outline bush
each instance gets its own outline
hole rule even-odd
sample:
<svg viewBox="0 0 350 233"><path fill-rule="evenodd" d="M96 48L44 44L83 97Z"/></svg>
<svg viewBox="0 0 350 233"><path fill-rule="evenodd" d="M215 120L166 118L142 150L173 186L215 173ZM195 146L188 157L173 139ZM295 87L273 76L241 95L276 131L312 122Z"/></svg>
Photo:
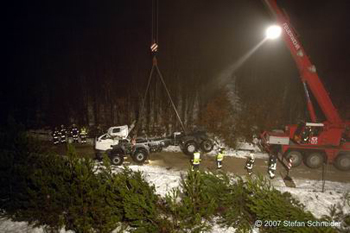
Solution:
<svg viewBox="0 0 350 233"><path fill-rule="evenodd" d="M8 215L15 215L18 209L26 207L30 200L27 194L28 182L28 178L34 171L35 162L38 155L43 152L42 148L39 146L39 142L31 138L26 135L24 126L16 123L13 119L9 119L8 123L0 128L0 208L6 210Z"/></svg>
<svg viewBox="0 0 350 233"><path fill-rule="evenodd" d="M248 179L248 180L245 186L248 195L247 204L248 209L254 217L254 220L278 220L282 221L278 227L268 227L262 226L261 229L265 232L335 232L335 230L331 228L310 228L306 226L304 227L290 227L286 224L282 224L284 220L297 221L307 223L307 221L313 221L317 220L309 211L305 211L305 206L299 202L299 201L292 197L290 193L286 192L283 193L272 187L269 181L260 176L255 179Z"/></svg>
<svg viewBox="0 0 350 233"><path fill-rule="evenodd" d="M159 216L157 205L158 197L155 193L155 188L147 183L139 172L134 172L126 167L122 172L114 174L111 169L107 158L104 161L105 165L98 174L92 160L87 158L78 158L73 148L69 147L68 158L55 157L41 157L41 166L38 165L36 171L31 177L31 183L29 193L32 201L29 207L30 211L23 211L28 216L30 215L37 220L37 225L44 225L49 226L51 230L56 230L64 226L68 230L72 230L76 232L110 232L124 222L133 227L135 232L160 232L161 220Z"/></svg>
<svg viewBox="0 0 350 233"><path fill-rule="evenodd" d="M173 228L176 230L191 230L191 232L199 232L209 230L210 228L208 220L210 220L218 207L218 204L216 200L213 196L211 191L210 180L206 178L204 172L199 172L188 171L187 176L183 176L181 179L181 189L174 189L171 194L166 196L167 213L170 213L173 220Z"/></svg>
<svg viewBox="0 0 350 233"><path fill-rule="evenodd" d="M235 177L236 182L231 183L227 183L230 188L230 193L223 193L220 212L221 218L218 222L224 226L237 228L237 232L247 232L251 230L251 227L254 221L253 218L253 213L247 208L248 200L248 194L245 187L246 184L241 177Z"/></svg>
<svg viewBox="0 0 350 233"><path fill-rule="evenodd" d="M350 207L350 192L347 192L342 198L340 202L329 207L329 215L327 216L323 216L324 220L328 221L328 222L332 221L341 223L339 224L341 225L336 227L337 231L342 233L349 232L350 230L350 213L346 213L345 208L346 207Z"/></svg>
<svg viewBox="0 0 350 233"><path fill-rule="evenodd" d="M250 215L245 208L245 196L241 178L238 183L231 181L235 178L224 173L215 174L210 172L197 171L199 172L188 171L187 176L181 178L181 187L173 190L165 198L166 208L165 212L171 216L173 231L180 231L187 230L193 232L209 231L211 223L215 216L219 217L219 221L222 225L245 229L250 229L251 224Z"/></svg>

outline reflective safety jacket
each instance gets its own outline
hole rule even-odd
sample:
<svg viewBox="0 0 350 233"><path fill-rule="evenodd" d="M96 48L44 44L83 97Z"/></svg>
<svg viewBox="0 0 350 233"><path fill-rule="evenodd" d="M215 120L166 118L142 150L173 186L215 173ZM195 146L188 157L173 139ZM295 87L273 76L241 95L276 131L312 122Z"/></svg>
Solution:
<svg viewBox="0 0 350 233"><path fill-rule="evenodd" d="M222 153L218 153L216 158L218 162L219 161L222 161L224 157L224 154Z"/></svg>
<svg viewBox="0 0 350 233"><path fill-rule="evenodd" d="M53 138L58 138L58 137L60 133L58 130L53 131L53 135L52 133Z"/></svg>
<svg viewBox="0 0 350 233"><path fill-rule="evenodd" d="M65 137L67 133L66 129L65 128L61 128L60 133L61 137Z"/></svg>
<svg viewBox="0 0 350 233"><path fill-rule="evenodd" d="M81 130L81 133L79 134L83 135L87 135L87 131L85 127L84 126Z"/></svg>
<svg viewBox="0 0 350 233"><path fill-rule="evenodd" d="M193 165L197 165L200 164L201 159L200 158L200 153L199 152L195 152L193 155Z"/></svg>

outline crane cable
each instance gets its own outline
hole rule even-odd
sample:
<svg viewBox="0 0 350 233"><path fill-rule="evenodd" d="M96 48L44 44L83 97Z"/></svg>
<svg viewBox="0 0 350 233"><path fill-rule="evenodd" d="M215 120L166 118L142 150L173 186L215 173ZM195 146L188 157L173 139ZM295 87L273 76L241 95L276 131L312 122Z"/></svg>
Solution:
<svg viewBox="0 0 350 233"><path fill-rule="evenodd" d="M151 36L151 44L155 43L158 44L158 36L159 20L159 4L158 0L152 0L152 20L151 31L152 29Z"/></svg>
<svg viewBox="0 0 350 233"><path fill-rule="evenodd" d="M146 89L144 96L142 105L140 113L143 114L144 109L147 96L149 90L152 77L154 71L154 67L156 67L157 72L160 79L165 89L172 106L177 117L179 121L184 133L186 133L186 130L184 125L173 101L169 91L167 87L163 77L158 67L157 62L156 54L158 50L158 35L159 19L158 21L159 15L159 4L158 0L152 0L152 14L151 45L151 49L153 56L153 62L151 71L149 77Z"/></svg>

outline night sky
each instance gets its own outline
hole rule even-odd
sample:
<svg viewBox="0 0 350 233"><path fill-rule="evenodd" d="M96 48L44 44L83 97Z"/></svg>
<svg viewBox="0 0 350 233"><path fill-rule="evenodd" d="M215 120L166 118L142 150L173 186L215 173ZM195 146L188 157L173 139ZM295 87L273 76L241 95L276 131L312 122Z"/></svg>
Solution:
<svg viewBox="0 0 350 233"><path fill-rule="evenodd" d="M27 112L26 107L36 105L43 92L48 92L47 97L56 87L63 89L59 92L67 94L61 84L78 76L95 74L89 84L99 86L102 78L111 69L117 84L116 89L123 93L124 86L137 85L140 91L145 87L151 64L151 57L149 49L151 41L151 20L152 0L84 1L22 1L8 2L3 8L3 44L5 72L1 86L1 104L5 114L9 108ZM220 72L254 46L264 37L265 29L273 20L267 9L260 0L222 0L218 1L208 0L179 1L159 0L159 67L164 70L164 77L172 76L167 71L169 67L175 67L184 73L195 70L202 76L204 81L212 81ZM349 104L350 95L348 89L350 85L349 65L350 61L350 26L350 2L346 0L323 1L281 0L280 4L288 13L291 22L300 36L301 41L338 108ZM283 41L268 42L254 54L236 73L241 77L252 69L276 70L281 76L298 77L297 69ZM74 99L74 92L70 89L69 95Z"/></svg>

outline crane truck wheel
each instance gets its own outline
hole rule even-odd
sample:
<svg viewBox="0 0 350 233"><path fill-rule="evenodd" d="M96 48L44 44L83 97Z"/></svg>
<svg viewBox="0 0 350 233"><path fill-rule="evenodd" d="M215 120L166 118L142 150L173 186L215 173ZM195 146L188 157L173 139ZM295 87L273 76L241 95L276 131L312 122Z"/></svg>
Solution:
<svg viewBox="0 0 350 233"><path fill-rule="evenodd" d="M133 155L132 157L133 161L139 164L142 164L147 160L148 156L148 152L144 149L137 149Z"/></svg>
<svg viewBox="0 0 350 233"><path fill-rule="evenodd" d="M306 156L304 163L305 163L306 167L307 166L310 168L317 168L321 167L324 161L324 155L322 153L318 152L313 152Z"/></svg>
<svg viewBox="0 0 350 233"><path fill-rule="evenodd" d="M288 151L285 156L287 159L291 158L292 160L292 167L296 167L300 165L302 163L302 159L303 157L301 153L301 152L294 150L290 151Z"/></svg>
<svg viewBox="0 0 350 233"><path fill-rule="evenodd" d="M208 152L212 151L212 150L214 146L214 145L211 140L206 139L202 141L200 145L201 148L204 152Z"/></svg>
<svg viewBox="0 0 350 233"><path fill-rule="evenodd" d="M117 166L122 165L124 160L124 156L120 154L113 154L115 155L111 155L110 158L112 164Z"/></svg>
<svg viewBox="0 0 350 233"><path fill-rule="evenodd" d="M349 171L350 169L350 154L346 154L342 153L344 154L339 154L335 160L334 166L338 169L344 171Z"/></svg>
<svg viewBox="0 0 350 233"><path fill-rule="evenodd" d="M183 149L182 149L184 154L189 155L191 155L198 149L198 145L195 141L191 140L184 143L184 145Z"/></svg>

